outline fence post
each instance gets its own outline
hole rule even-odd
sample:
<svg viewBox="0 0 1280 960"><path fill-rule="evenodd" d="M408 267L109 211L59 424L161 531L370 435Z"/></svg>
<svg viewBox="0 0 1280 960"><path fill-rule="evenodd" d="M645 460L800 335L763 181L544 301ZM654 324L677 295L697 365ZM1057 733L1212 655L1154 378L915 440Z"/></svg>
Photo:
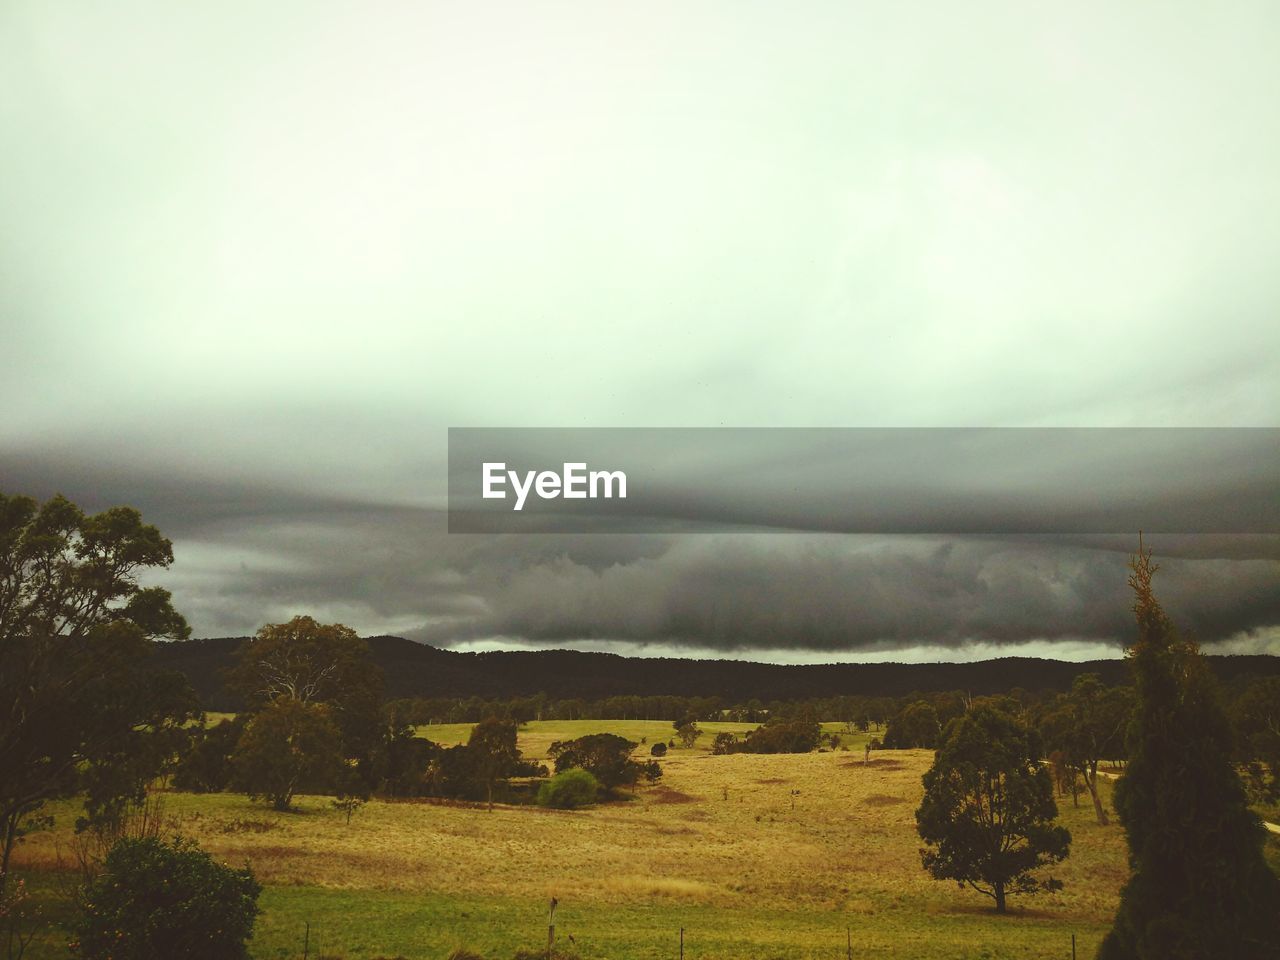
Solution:
<svg viewBox="0 0 1280 960"><path fill-rule="evenodd" d="M681 926L679 934L680 938L679 947L679 954L680 960L683 960L684 956L684 928Z"/></svg>
<svg viewBox="0 0 1280 960"><path fill-rule="evenodd" d="M548 930L547 960L552 960L555 934L554 915L558 902L557 898L552 897L550 903Z"/></svg>
<svg viewBox="0 0 1280 960"><path fill-rule="evenodd" d="M304 936L304 949L303 960L307 960L309 952L309 922L306 922Z"/></svg>
<svg viewBox="0 0 1280 960"><path fill-rule="evenodd" d="M1076 960L1076 937L1073 932L1071 936L1072 950L1072 960Z"/></svg>
<svg viewBox="0 0 1280 960"><path fill-rule="evenodd" d="M846 928L847 940L847 960L852 960L851 935L851 929L848 925Z"/></svg>

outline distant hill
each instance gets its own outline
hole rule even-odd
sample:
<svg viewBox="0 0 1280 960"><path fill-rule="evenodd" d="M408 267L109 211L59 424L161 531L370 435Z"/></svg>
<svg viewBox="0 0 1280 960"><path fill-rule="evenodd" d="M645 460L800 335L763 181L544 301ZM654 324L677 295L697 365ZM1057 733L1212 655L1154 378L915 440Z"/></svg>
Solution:
<svg viewBox="0 0 1280 960"><path fill-rule="evenodd" d="M1076 675L1093 671L1109 684L1127 682L1129 672L1123 659L1076 662L1014 657L968 663L779 665L728 660L698 660L675 658L630 658L612 654L557 650L462 653L436 648L398 637L382 636L369 639L373 659L384 671L388 698L426 697L497 698L545 693L552 698L600 699L620 695L719 696L733 703L850 695L901 696L916 691L965 690L976 695L1004 692L1018 686L1033 691L1067 689ZM239 705L221 680L243 638L218 638L156 644L157 666L185 673L208 710L235 710ZM1215 674L1228 685L1252 676L1280 675L1280 656L1215 656L1207 658Z"/></svg>

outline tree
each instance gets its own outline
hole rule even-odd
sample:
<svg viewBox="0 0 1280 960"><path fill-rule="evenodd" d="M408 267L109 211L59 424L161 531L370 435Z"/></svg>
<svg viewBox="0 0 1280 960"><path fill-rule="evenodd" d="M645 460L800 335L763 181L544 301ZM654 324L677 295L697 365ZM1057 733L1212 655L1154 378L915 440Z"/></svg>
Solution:
<svg viewBox="0 0 1280 960"><path fill-rule="evenodd" d="M515 723L502 721L491 717L473 727L466 747L471 756L471 767L479 783L483 786L489 810L493 810L493 789L495 782L517 775L521 767L521 755L517 745L517 728Z"/></svg>
<svg viewBox="0 0 1280 960"><path fill-rule="evenodd" d="M59 494L41 505L29 497L0 495L0 841L0 892L8 870L8 859L21 824L50 799L92 786L90 814L110 815L120 794L135 798L158 771L124 758L162 760L161 751L148 749L153 734L175 728L195 714L195 699L185 681L147 668L152 639L187 637L190 630L161 587L139 587L139 574L171 566L172 545L134 509L120 506L89 516Z"/></svg>
<svg viewBox="0 0 1280 960"><path fill-rule="evenodd" d="M245 729L247 719L244 715L223 720L211 727L202 725L194 729L185 747L180 753L173 780L174 788L199 793L224 791L229 784L232 774L232 760L236 747Z"/></svg>
<svg viewBox="0 0 1280 960"><path fill-rule="evenodd" d="M307 616L298 616L285 623L264 625L239 651L237 663L228 676L231 687L238 691L252 711L268 703L290 700L306 704L323 702L331 707L331 719L339 728L344 755L367 761L382 733L381 701L383 680L380 669L371 661L368 643L343 624L322 624Z"/></svg>
<svg viewBox="0 0 1280 960"><path fill-rule="evenodd" d="M1078 787L1079 779L1076 769L1071 765L1065 752L1061 750L1053 750L1048 757L1049 767L1052 773L1058 796L1064 796L1070 793L1073 801L1073 806L1078 806Z"/></svg>
<svg viewBox="0 0 1280 960"><path fill-rule="evenodd" d="M817 747L822 737L821 725L809 716L802 716L790 720L772 719L755 730L748 732L743 740L730 748L731 752L776 754L783 753L808 753Z"/></svg>
<svg viewBox="0 0 1280 960"><path fill-rule="evenodd" d="M353 767L346 766L339 775L335 787L335 796L331 803L334 809L344 815L346 825L350 824L353 815L369 800L370 794L368 786Z"/></svg>
<svg viewBox="0 0 1280 960"><path fill-rule="evenodd" d="M233 759L233 787L247 793L251 799L266 798L277 811L290 810L294 795L299 791L330 792L344 771L345 761L339 749L339 733L325 705L283 698L263 708L249 722L237 746Z"/></svg>
<svg viewBox="0 0 1280 960"><path fill-rule="evenodd" d="M1152 581L1158 567L1141 547L1130 563L1137 637L1127 654L1135 678L1136 704L1125 774L1118 782L1113 801L1128 842L1131 876L1123 889L1115 922L1098 952L1100 960L1143 960L1156 957L1184 960L1230 957L1240 960L1280 957L1280 880L1268 867L1262 851L1265 835L1258 817L1248 809L1244 787L1232 763L1232 735L1203 657L1194 643L1181 638L1154 595Z"/></svg>
<svg viewBox="0 0 1280 960"><path fill-rule="evenodd" d="M926 701L916 701L903 709L889 720L883 741L884 749L904 749L919 748L932 749L937 747L941 733L941 724L937 710Z"/></svg>
<svg viewBox="0 0 1280 960"><path fill-rule="evenodd" d="M434 796L451 797L473 797L476 783L473 761L475 756L464 743L448 747L442 747L438 745L430 759L424 781L429 793Z"/></svg>
<svg viewBox="0 0 1280 960"><path fill-rule="evenodd" d="M726 755L737 751L740 741L736 735L730 732L722 732L716 733L713 739L711 749L712 755Z"/></svg>
<svg viewBox="0 0 1280 960"><path fill-rule="evenodd" d="M1239 757L1245 764L1258 795L1265 801L1280 799L1280 677L1266 677L1254 681L1235 702L1233 712Z"/></svg>
<svg viewBox="0 0 1280 960"><path fill-rule="evenodd" d="M467 743L446 748L426 741L416 741L428 744L429 755L423 782L432 795L486 800L492 810L494 788L513 777L546 775L546 768L534 762L524 760L517 746L517 728L515 723L491 717L474 726Z"/></svg>
<svg viewBox="0 0 1280 960"><path fill-rule="evenodd" d="M698 727L696 717L690 715L672 723L677 737L685 749L692 748L702 734L702 730Z"/></svg>
<svg viewBox="0 0 1280 960"><path fill-rule="evenodd" d="M576 767L591 772L605 789L611 790L624 784L634 784L643 776L654 781L661 776L661 767L654 761L643 764L631 759L631 753L639 744L614 734L603 733L589 735L569 741L556 741L549 749L549 756L553 759L556 773Z"/></svg>
<svg viewBox="0 0 1280 960"><path fill-rule="evenodd" d="M441 749L437 744L416 736L414 729L393 713L384 728L372 758L369 770L370 778L381 794L393 797L419 795L426 786L426 778L430 764Z"/></svg>
<svg viewBox="0 0 1280 960"><path fill-rule="evenodd" d="M1072 776L1079 774L1090 794L1098 823L1106 827L1109 820L1098 789L1098 765L1104 759L1123 758L1127 728L1132 712L1132 697L1129 688L1107 688L1096 674L1083 674L1076 677L1069 694L1059 697L1044 724L1048 742L1061 756L1061 760L1072 772Z"/></svg>
<svg viewBox="0 0 1280 960"><path fill-rule="evenodd" d="M155 838L121 840L106 857L103 872L85 891L81 901L82 912L74 926L73 954L88 960L153 960L162 956L191 960L248 960L246 941L251 937L261 888L248 869L238 870L218 864L191 841L177 840L170 844Z"/></svg>
<svg viewBox="0 0 1280 960"><path fill-rule="evenodd" d="M1049 771L1040 764L1037 737L1013 717L989 704L978 703L966 714L952 722L930 770L924 776L925 799L916 814L918 832L929 848L921 850L922 864L934 878L953 880L994 899L996 912L1006 913L1006 896L1061 888L1057 879L1040 880L1031 872L1066 858L1071 840L1068 830L1053 823L1057 813Z"/></svg>

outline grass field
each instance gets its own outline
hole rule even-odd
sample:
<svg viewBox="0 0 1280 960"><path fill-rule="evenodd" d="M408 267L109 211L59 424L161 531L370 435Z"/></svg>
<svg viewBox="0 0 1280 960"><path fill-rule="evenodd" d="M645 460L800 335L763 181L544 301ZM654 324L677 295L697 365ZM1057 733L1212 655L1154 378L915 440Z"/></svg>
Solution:
<svg viewBox="0 0 1280 960"><path fill-rule="evenodd" d="M324 798L303 797L298 813L280 814L237 795L166 794L165 811L177 828L232 865L249 863L266 887L252 953L258 959L300 957L305 923L324 956L441 958L460 945L503 960L519 948L545 947L547 899L558 897L557 930L585 959L675 957L680 926L685 927L688 958L834 958L842 956L849 927L856 957L949 958L1066 958L1075 932L1079 958L1090 957L1110 922L1126 869L1120 828L1096 826L1088 802L1061 804L1061 819L1074 833L1072 856L1054 872L1066 885L1058 894L1014 900L1011 916L996 917L985 897L928 879L919 864L913 816L931 754L925 751L878 752L865 764L859 738L851 738L851 750L795 756L709 755L709 734L692 750L675 749L663 762L663 781L630 799L576 812L500 806L493 811L458 804L370 802L347 826ZM57 829L31 836L15 855L17 871L29 877L56 916L59 858L65 859L73 807L59 807ZM668 722L578 721L528 725L520 738L527 755L539 755L554 740L602 729L651 742L667 738ZM29 958L65 957L62 934L52 929ZM464 740L469 726L424 728L419 732L441 742Z"/></svg>
<svg viewBox="0 0 1280 960"><path fill-rule="evenodd" d="M671 722L646 720L558 720L531 722L520 729L519 746L526 757L544 759L552 742L572 739L594 733L613 733L649 747L657 741L670 742L676 735ZM421 725L415 728L417 736L445 745L465 743L474 725L469 723ZM757 728L759 724L726 722L701 722L697 725L704 732L691 749L696 752L709 753L715 734L726 732L740 735ZM868 740L877 734L845 733L843 723L822 723L824 733L840 734L842 745L861 751ZM646 754L648 749L641 749L637 754ZM688 752L681 747L677 752L682 754Z"/></svg>

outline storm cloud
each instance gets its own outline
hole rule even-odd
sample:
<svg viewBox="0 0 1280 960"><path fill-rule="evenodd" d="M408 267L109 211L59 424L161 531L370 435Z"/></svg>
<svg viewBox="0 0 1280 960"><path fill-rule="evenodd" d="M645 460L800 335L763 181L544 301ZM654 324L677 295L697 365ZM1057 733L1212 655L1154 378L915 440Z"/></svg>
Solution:
<svg viewBox="0 0 1280 960"><path fill-rule="evenodd" d="M278 620L305 608L445 646L497 645L564 646L657 652L721 652L778 659L817 653L891 658L917 646L940 649L940 656L964 658L971 647L1032 646L1043 654L1079 648L1093 654L1118 655L1132 634L1125 550L1030 539L831 536L772 534L607 537L531 536L461 538L440 532L441 517L392 511L383 517L331 516L324 522L288 521L229 532L234 550L206 541L189 558L200 577L178 592L196 602L214 583L223 585L210 617L231 608ZM1180 626L1211 648L1258 652L1274 648L1280 615L1280 543L1270 539L1247 546L1163 543L1159 537L1147 543L1161 551L1161 593ZM224 632L247 632L258 625L249 618L224 627Z"/></svg>

